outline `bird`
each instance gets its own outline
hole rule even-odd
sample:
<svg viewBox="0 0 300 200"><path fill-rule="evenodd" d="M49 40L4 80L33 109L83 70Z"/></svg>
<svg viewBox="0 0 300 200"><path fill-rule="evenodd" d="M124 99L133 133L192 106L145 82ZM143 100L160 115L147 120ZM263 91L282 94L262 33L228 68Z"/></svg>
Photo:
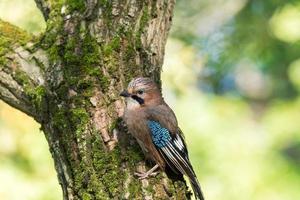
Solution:
<svg viewBox="0 0 300 200"><path fill-rule="evenodd" d="M156 163L150 170L144 173L135 173L141 179L149 177L159 168L163 171L170 168L175 174L182 175L186 175L189 179L196 199L205 200L199 183L189 159L186 143L182 132L178 126L178 122L174 113L164 100L160 89L156 83L149 77L137 77L130 81L127 88L120 93L120 96L124 97L126 105L124 111L123 119L127 125L129 131L134 137L144 152L145 156Z"/></svg>

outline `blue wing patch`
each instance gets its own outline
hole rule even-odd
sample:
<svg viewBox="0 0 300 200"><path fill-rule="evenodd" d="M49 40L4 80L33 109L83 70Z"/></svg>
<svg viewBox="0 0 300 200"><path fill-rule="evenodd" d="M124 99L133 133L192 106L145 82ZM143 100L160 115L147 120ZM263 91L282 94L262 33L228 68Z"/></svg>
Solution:
<svg viewBox="0 0 300 200"><path fill-rule="evenodd" d="M170 133L169 133L168 129L165 128L161 126L158 122L149 120L148 119L147 124L151 132L152 140L156 147L161 148L165 147L167 144L171 139Z"/></svg>
<svg viewBox="0 0 300 200"><path fill-rule="evenodd" d="M185 144L182 137L178 133L172 138L169 131L165 128L161 126L157 121L147 120L147 124L150 130L153 143L156 146L166 162L176 174L180 174L186 175L189 177L196 199L204 200L204 198L198 181L194 171L190 163L187 152ZM177 131L180 132L180 130Z"/></svg>

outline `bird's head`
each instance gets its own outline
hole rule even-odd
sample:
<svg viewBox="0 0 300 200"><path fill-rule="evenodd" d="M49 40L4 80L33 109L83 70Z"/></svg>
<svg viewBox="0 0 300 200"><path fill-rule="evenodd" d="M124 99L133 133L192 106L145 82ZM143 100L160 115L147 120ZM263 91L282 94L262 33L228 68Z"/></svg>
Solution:
<svg viewBox="0 0 300 200"><path fill-rule="evenodd" d="M161 93L155 82L150 79L150 78L143 77L139 77L134 79L133 79L128 85L127 89L121 92L120 95L126 98L127 108L136 108L146 106L153 106L158 105L162 102L162 98Z"/></svg>

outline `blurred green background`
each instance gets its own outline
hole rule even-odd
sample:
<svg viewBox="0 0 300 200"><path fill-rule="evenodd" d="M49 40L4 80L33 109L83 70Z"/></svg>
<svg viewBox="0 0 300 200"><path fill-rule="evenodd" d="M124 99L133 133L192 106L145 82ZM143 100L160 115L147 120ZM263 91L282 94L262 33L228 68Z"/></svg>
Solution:
<svg viewBox="0 0 300 200"><path fill-rule="evenodd" d="M273 0L266 1L258 0L188 0L177 0L173 24L166 48L166 53L162 76L164 96L176 113L180 125L185 133L191 159L204 191L207 200L293 200L300 199L300 34L300 0L283 1ZM61 199L61 193L47 145L39 126L32 119L1 102L0 107L0 199L15 200ZM33 0L0 0L0 18L17 25L34 34L40 34L45 28L45 24Z"/></svg>

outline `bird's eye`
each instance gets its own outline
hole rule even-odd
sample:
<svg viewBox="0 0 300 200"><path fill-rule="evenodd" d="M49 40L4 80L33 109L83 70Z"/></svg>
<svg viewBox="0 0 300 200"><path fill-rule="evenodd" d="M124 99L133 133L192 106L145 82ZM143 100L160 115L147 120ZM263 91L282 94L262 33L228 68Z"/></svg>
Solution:
<svg viewBox="0 0 300 200"><path fill-rule="evenodd" d="M145 92L143 90L139 90L136 92L140 95L141 95Z"/></svg>

